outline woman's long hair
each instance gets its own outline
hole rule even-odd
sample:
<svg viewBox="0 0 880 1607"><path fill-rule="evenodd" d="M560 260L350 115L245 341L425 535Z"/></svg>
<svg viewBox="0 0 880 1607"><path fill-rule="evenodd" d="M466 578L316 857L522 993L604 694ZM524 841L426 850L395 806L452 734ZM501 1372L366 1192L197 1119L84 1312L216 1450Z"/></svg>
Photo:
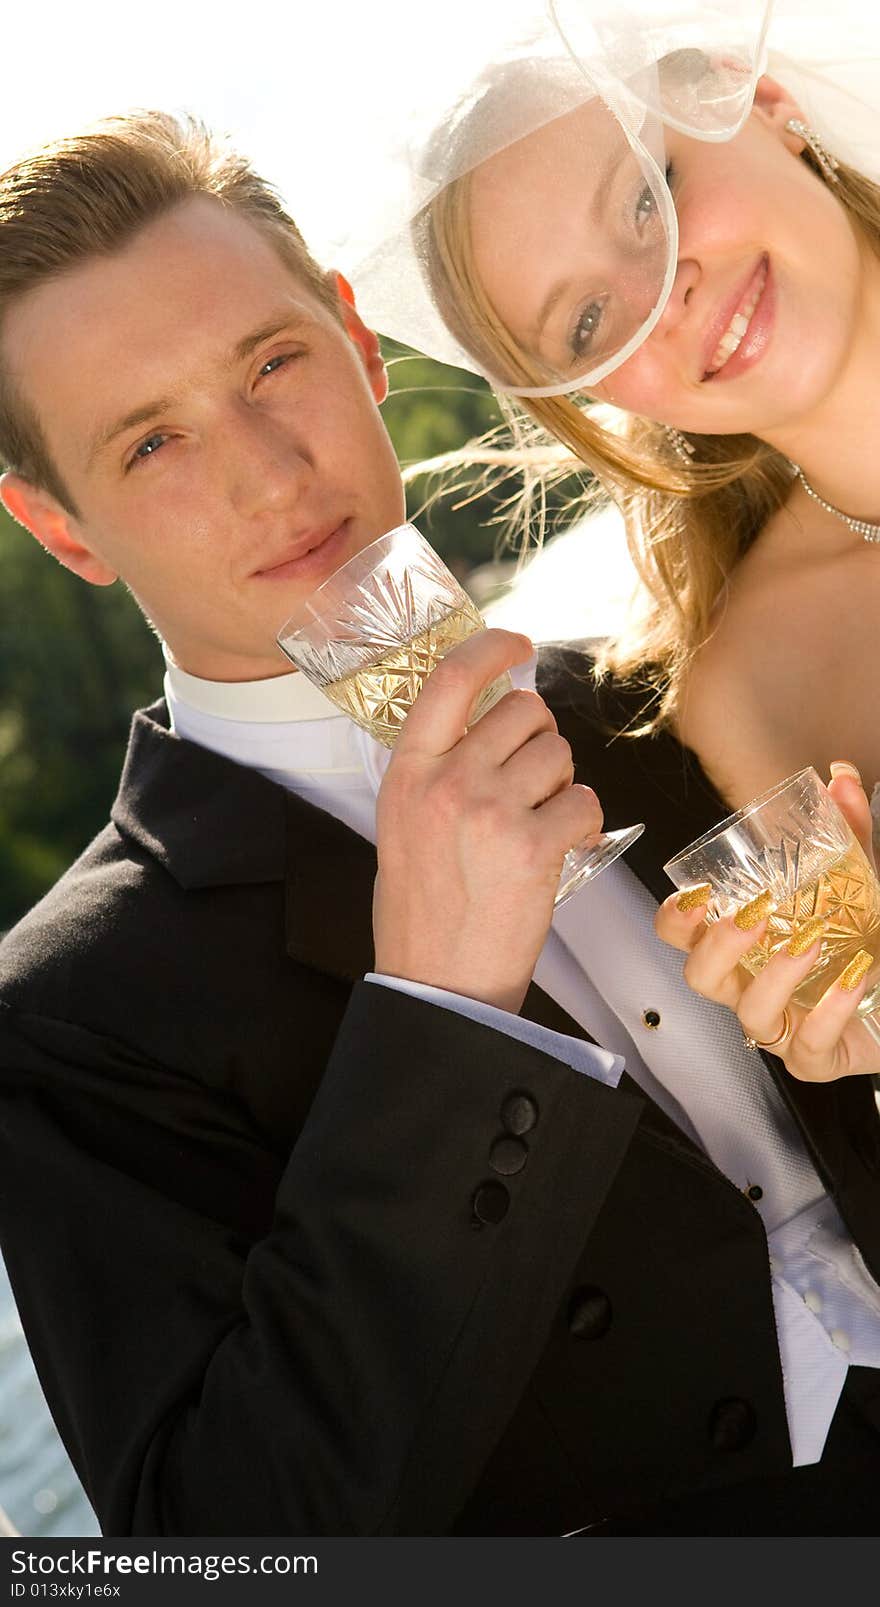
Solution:
<svg viewBox="0 0 880 1607"><path fill-rule="evenodd" d="M524 474L524 493L518 503L524 529L532 529L535 504L543 510L550 485L585 467L622 509L630 554L645 592L626 629L603 647L595 669L648 684L650 712L640 730L650 729L673 716L688 665L709 636L719 600L734 568L790 492L793 471L787 458L752 435L699 435L692 438L694 458L676 448L665 425L562 395L501 401L512 435L506 452L490 454L496 475L500 465ZM526 357L516 353L509 334L486 295L474 269L469 230L469 175L449 184L419 217L420 252L438 305L458 341L491 371L500 365L523 383L534 383ZM880 186L841 162L834 192L873 251L880 257ZM808 146L801 157L822 179L825 175ZM480 442L456 457L480 464Z"/></svg>

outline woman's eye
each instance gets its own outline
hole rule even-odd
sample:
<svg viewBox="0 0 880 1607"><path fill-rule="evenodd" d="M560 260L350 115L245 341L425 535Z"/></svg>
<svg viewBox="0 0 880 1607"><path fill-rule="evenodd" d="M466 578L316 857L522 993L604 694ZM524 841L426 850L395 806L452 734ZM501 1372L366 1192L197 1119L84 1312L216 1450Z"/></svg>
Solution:
<svg viewBox="0 0 880 1607"><path fill-rule="evenodd" d="M158 452L167 439L166 435L157 432L144 440L135 449L129 462L129 467L144 461Z"/></svg>
<svg viewBox="0 0 880 1607"><path fill-rule="evenodd" d="M650 185L646 182L639 193L635 211L636 226L641 230L650 219L657 211L657 204L655 195ZM666 185L670 185L674 174L674 168L672 162L667 162L665 170Z"/></svg>
<svg viewBox="0 0 880 1607"><path fill-rule="evenodd" d="M574 357L579 358L589 351L593 344L602 320L604 308L600 301L591 301L582 311L572 332L570 343Z"/></svg>

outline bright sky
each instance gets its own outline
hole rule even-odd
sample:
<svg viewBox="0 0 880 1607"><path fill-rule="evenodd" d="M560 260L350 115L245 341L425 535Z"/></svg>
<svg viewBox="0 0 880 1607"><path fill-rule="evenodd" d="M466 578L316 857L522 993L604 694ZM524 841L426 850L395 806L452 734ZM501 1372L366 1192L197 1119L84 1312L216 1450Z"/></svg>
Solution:
<svg viewBox="0 0 880 1607"><path fill-rule="evenodd" d="M226 132L281 189L319 256L340 228L327 179L358 167L365 143L375 145L400 118L394 86L412 83L427 50L434 78L446 82L445 63L455 60L465 17L469 52L478 52L498 31L500 17L540 14L541 0L483 0L445 0L444 26L431 33L431 14L415 0L384 0L374 7L364 0L214 0L209 7L192 0L150 0L147 5L128 6L117 0L38 0L7 6L2 29L4 79L0 95L0 168L27 149L100 117L136 107L194 111L216 130ZM348 209L363 197L363 186L351 182L345 198Z"/></svg>

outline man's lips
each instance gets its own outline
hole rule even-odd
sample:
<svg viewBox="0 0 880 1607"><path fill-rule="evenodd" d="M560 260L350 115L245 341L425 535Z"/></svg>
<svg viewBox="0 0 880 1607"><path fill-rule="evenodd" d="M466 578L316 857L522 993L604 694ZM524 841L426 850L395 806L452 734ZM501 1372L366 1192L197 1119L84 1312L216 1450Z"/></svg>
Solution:
<svg viewBox="0 0 880 1607"><path fill-rule="evenodd" d="M316 527L303 533L275 558L253 572L255 578L283 580L301 578L307 581L320 571L329 573L343 561L341 553L346 544L349 531L349 520L345 519L339 524Z"/></svg>
<svg viewBox="0 0 880 1607"><path fill-rule="evenodd" d="M702 379L706 381L727 370L728 366L734 364L744 344L748 343L756 319L760 317L770 284L770 268L767 254L762 254L747 276L723 303L708 324L704 337ZM756 290L761 290L757 302L751 307L748 330L742 332L737 348L719 364L717 360L718 351L737 314L753 300Z"/></svg>

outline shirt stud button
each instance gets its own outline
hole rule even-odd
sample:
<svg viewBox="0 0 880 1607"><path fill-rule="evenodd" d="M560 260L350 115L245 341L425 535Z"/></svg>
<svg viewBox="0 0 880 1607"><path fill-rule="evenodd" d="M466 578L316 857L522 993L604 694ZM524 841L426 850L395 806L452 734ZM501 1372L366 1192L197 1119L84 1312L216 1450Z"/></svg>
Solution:
<svg viewBox="0 0 880 1607"><path fill-rule="evenodd" d="M842 1329L836 1328L831 1331L830 1338L835 1347L845 1352L849 1351L851 1347L851 1341L849 1335Z"/></svg>
<svg viewBox="0 0 880 1607"><path fill-rule="evenodd" d="M822 1297L814 1290L807 1290L803 1295L804 1303L808 1309L815 1314L821 1312L823 1305Z"/></svg>
<svg viewBox="0 0 880 1607"><path fill-rule="evenodd" d="M650 1030L657 1030L661 1023L661 1014L655 1009L646 1009L642 1015L644 1025Z"/></svg>

